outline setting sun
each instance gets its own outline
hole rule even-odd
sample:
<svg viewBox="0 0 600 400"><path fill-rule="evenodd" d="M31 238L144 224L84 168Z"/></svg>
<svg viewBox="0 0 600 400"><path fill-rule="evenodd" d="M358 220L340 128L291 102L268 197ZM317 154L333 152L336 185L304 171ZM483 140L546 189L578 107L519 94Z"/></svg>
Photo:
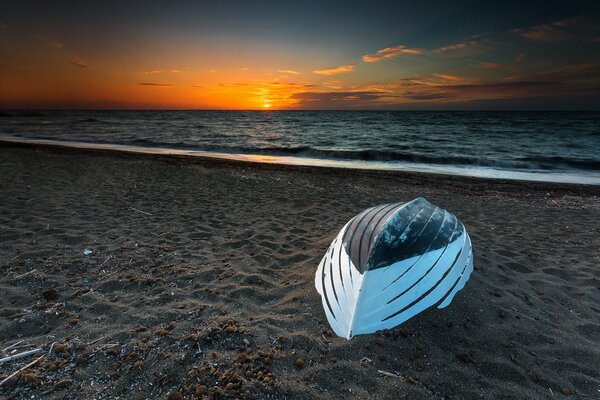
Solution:
<svg viewBox="0 0 600 400"><path fill-rule="evenodd" d="M271 104L269 103L265 103L264 105L263 103L263 108L270 108L271 106Z"/></svg>

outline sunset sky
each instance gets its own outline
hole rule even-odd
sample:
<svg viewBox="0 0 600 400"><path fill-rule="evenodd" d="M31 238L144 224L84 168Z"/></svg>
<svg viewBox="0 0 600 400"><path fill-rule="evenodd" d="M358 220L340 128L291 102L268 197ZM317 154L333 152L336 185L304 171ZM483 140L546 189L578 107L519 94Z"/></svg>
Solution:
<svg viewBox="0 0 600 400"><path fill-rule="evenodd" d="M598 1L490 2L432 2L424 0L407 2L214 1L148 1L124 4L120 1L83 2L49 1L0 1L0 108L285 109L600 109L600 8Z"/></svg>

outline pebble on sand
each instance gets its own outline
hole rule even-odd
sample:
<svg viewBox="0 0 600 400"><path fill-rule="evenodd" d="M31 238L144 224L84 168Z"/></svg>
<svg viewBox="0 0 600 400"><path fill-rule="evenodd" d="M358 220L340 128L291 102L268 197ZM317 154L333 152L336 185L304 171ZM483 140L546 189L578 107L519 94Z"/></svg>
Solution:
<svg viewBox="0 0 600 400"><path fill-rule="evenodd" d="M58 292L56 288L49 288L42 291L42 296L43 296L45 300L50 301L56 300L59 296Z"/></svg>
<svg viewBox="0 0 600 400"><path fill-rule="evenodd" d="M182 400L183 398L183 397L182 393L176 390L174 390L167 396L167 400Z"/></svg>

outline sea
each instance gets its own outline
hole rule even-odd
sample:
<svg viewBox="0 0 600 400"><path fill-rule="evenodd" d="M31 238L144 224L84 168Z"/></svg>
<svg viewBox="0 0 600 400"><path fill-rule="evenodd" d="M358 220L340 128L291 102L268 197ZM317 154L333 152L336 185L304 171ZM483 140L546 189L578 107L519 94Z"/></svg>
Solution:
<svg viewBox="0 0 600 400"><path fill-rule="evenodd" d="M34 141L81 147L104 148L140 152L158 152L238 159L250 161L351 168L415 171L505 179L519 179L600 185L600 112L448 111L185 111L145 111L79 110L25 111L0 111L0 140Z"/></svg>

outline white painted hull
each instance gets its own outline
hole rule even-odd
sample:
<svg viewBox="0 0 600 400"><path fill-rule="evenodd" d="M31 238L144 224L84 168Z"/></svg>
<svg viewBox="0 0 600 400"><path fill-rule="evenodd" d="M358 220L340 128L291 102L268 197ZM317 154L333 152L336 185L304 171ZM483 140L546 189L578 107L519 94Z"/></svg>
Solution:
<svg viewBox="0 0 600 400"><path fill-rule="evenodd" d="M468 279L473 268L471 241L463 225L450 213L419 198L408 203L385 205L368 209L347 223L332 243L319 265L315 278L315 286L322 298L323 306L332 330L339 336L349 339L356 335L372 333L376 331L395 327L417 314L434 305L440 308L446 307Z"/></svg>

